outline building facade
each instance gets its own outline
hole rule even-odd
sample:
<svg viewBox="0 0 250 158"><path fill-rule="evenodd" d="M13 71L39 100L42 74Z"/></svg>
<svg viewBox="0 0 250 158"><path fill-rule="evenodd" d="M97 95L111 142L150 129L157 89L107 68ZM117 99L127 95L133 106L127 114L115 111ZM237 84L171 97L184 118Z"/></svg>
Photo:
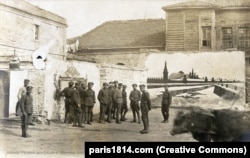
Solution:
<svg viewBox="0 0 250 158"><path fill-rule="evenodd" d="M32 56L35 51L42 48L46 48L50 41L54 41L53 45L47 49L48 56L64 61L66 59L66 55L64 48L66 41L66 30L67 24L65 19L55 14L42 9L35 6L22 0L0 0L0 70L1 74L0 89L3 94L0 99L2 104L0 111L1 111L0 117L7 117L11 114L15 113L15 107L17 100L17 94L18 90L23 84L23 80L26 78L30 79L30 83L33 87L33 94L35 107L35 111L44 106L44 99L46 96L46 90L45 86L47 75L46 70L36 70L33 64Z"/></svg>
<svg viewBox="0 0 250 158"><path fill-rule="evenodd" d="M218 51L229 51L236 50L245 52L246 62L246 99L248 103L250 100L250 88L247 83L249 82L250 72L250 25L250 3L244 0L238 1L219 1L221 2L213 1L208 2L206 1L192 1L184 2L166 6L162 8L166 13L166 51L170 52L179 51L187 51L192 52L209 51L213 52Z"/></svg>
<svg viewBox="0 0 250 158"><path fill-rule="evenodd" d="M81 56L85 58L90 58L98 63L107 64L122 65L128 67L144 68L144 62L148 53L155 52L164 51L165 47L165 19L147 19L145 20L134 20L114 21L110 21L106 22L87 33L80 36L72 38L67 40L68 48L72 49L69 53L77 55L77 57ZM70 48L73 46L77 46L74 48ZM123 60L125 59L132 59L130 60Z"/></svg>

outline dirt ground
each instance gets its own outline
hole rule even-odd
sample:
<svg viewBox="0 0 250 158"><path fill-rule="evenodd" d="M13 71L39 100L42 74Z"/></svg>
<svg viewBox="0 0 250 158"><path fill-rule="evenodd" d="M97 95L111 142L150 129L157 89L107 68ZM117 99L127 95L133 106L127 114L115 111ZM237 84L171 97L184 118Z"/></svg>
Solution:
<svg viewBox="0 0 250 158"><path fill-rule="evenodd" d="M20 118L0 120L0 158L9 157L39 157L43 158L48 157L58 158L65 157L83 157L84 153L84 145L85 141L167 141L195 141L189 133L175 136L171 136L169 132L172 127L173 120L178 109L170 108L170 114L169 123L161 123L162 119L163 119L159 108L155 108L150 111L149 116L150 132L143 135L138 132L143 128L143 124L131 123L132 117L132 112L128 110L127 116L127 120L121 124L116 124L114 120L110 123L101 124L97 122L97 116L92 124L93 125L82 124L86 127L80 128L72 127L72 124L66 124L54 121L49 127L47 124L36 124L36 126L30 126L28 131L31 136L30 138L25 138L21 137Z"/></svg>

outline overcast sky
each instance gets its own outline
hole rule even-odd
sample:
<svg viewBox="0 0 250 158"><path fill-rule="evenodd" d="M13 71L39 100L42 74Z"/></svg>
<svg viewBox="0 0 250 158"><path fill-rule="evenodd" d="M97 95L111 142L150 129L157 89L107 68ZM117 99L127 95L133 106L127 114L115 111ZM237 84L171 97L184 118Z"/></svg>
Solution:
<svg viewBox="0 0 250 158"><path fill-rule="evenodd" d="M200 53L179 53L177 52L173 54L166 54L162 53L154 54L149 55L145 64L148 69L148 76L153 77L163 77L163 70L165 61L167 62L167 66L169 74L176 73L182 71L187 74L192 71L192 67L195 72L200 76L198 77L203 77L207 76L209 80L213 77L216 78L221 78L225 79L234 80L234 79L244 81L245 79L245 57L243 52L219 52L211 53L213 52L207 53L206 52Z"/></svg>
<svg viewBox="0 0 250 158"><path fill-rule="evenodd" d="M42 8L57 14L67 19L68 26L67 31L67 36L68 38L80 35L85 33L93 29L98 26L107 21L114 20L144 19L161 18L165 19L165 12L161 8L166 5L176 3L184 0L26 0L26 1L38 6Z"/></svg>
<svg viewBox="0 0 250 158"><path fill-rule="evenodd" d="M107 21L116 20L146 19L159 18L165 19L165 12L161 8L166 5L184 1L185 0L26 0L26 1L57 14L67 19L68 26L67 31L68 38L81 35L91 30ZM237 53L223 53L211 55L210 53L206 53L193 55L187 54L177 54L166 55L168 54L156 55L152 54L145 63L149 70L149 76L156 77L162 77L164 62L167 61L169 74L181 71L188 74L194 67L194 71L198 73L198 75L219 78L235 79L244 80L244 55ZM159 64L155 65L156 60ZM152 70L152 65L154 66Z"/></svg>

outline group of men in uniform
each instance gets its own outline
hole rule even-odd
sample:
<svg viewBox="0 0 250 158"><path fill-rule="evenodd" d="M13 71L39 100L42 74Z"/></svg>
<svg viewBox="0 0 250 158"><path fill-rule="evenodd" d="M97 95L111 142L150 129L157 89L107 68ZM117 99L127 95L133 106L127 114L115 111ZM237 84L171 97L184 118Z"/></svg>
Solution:
<svg viewBox="0 0 250 158"><path fill-rule="evenodd" d="M95 102L96 104L95 97L95 93L92 88L94 84L93 82L89 82L86 89L84 85L80 82L76 82L74 87L74 82L70 80L69 85L69 86L63 89L59 94L65 97L65 118L64 123L72 123L73 121L73 127L79 127L83 128L82 123L85 122L88 124L91 124L92 120L93 113L92 112Z"/></svg>
<svg viewBox="0 0 250 158"><path fill-rule="evenodd" d="M75 82L70 81L67 87L62 90L59 94L65 97L65 118L64 122L73 123L73 127L78 127L83 128L82 123L92 124L93 119L93 108L96 101L95 91L92 89L94 84L92 81L87 84L87 90L83 83L79 82L73 83ZM106 121L110 123L112 119L115 119L117 124L121 124L121 121L126 121L126 114L128 110L127 101L127 94L126 90L127 86L117 82L118 81L113 81L115 82L103 83L103 88L99 92L97 97L100 103L100 111L99 122L103 123ZM130 102L130 106L132 110L133 116L133 120L130 122L139 123L143 122L143 130L140 131L141 134L146 134L149 130L149 120L148 113L151 109L151 102L149 93L145 89L145 85L140 85L140 92L137 88L137 84L132 84L133 89L130 93L129 98ZM31 95L32 88L29 84L29 80L25 79L24 82L24 86L19 89L18 96L17 111L20 111L19 114L21 116L22 124L22 137L31 137L27 133L28 125L33 125L31 118L33 111L33 99ZM171 103L172 98L167 86L165 86L165 91L162 97L162 105L161 110L164 118L163 123L168 122L169 112L169 107ZM140 114L140 109L141 111L141 117ZM107 115L106 120L105 115Z"/></svg>
<svg viewBox="0 0 250 158"><path fill-rule="evenodd" d="M74 87L74 82L70 81L69 86L64 89L59 93L65 97L65 118L64 122L71 123L73 120L73 127L83 127L82 124L84 121L90 125L93 118L93 112L92 112L95 102L95 93L92 89L94 83L90 82L88 83L88 87L86 90L83 83L76 82ZM126 90L127 86L122 84L117 81L113 81L115 82L103 83L103 86L98 93L97 98L100 103L100 108L99 123L111 122L114 118L117 124L121 124L122 121L126 121L126 114L128 110L127 101L127 94ZM130 105L133 113L133 120L130 122L137 122L140 124L142 119L144 129L140 132L143 134L148 133L149 128L148 113L151 109L151 103L149 93L145 89L145 85L140 85L140 92L137 88L137 84L132 84L133 89L129 96L130 101ZM140 108L142 114L140 119Z"/></svg>
<svg viewBox="0 0 250 158"><path fill-rule="evenodd" d="M125 121L126 119L125 117L128 110L127 103L127 98L126 100L127 95L126 88L127 86L117 82L118 81L113 81L115 82L109 82L109 84L105 82L104 84L103 82L103 88L99 91L98 95L98 99L100 103L100 114L99 121L100 123L104 123L106 121L110 123L111 123L111 120L114 119L116 120L116 123L121 124L121 121ZM105 114L107 115L107 119L105 119Z"/></svg>
<svg viewBox="0 0 250 158"><path fill-rule="evenodd" d="M100 113L99 122L103 124L105 120L110 123L111 123L111 118L115 119L117 124L121 124L121 121L125 121L126 119L126 114L128 110L127 101L127 94L126 90L127 86L117 82L118 81L113 81L115 82L103 83L103 88L99 91L98 95L98 99L100 103ZM148 132L149 128L148 113L151 109L151 103L149 94L145 89L145 85L140 85L140 90L141 91L137 90L137 84L132 84L133 89L130 93L129 97L130 101L130 105L133 113L133 120L130 122L137 122L137 118L138 118L138 122L140 125L142 119L144 129L139 132L143 134L149 133ZM140 119L140 108L142 115ZM107 114L107 119L105 119L105 114Z"/></svg>

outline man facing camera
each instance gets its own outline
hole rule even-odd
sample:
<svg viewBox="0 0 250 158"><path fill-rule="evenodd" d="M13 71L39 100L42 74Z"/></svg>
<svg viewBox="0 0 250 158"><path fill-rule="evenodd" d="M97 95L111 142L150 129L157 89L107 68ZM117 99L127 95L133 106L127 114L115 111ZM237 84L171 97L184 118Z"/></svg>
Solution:
<svg viewBox="0 0 250 158"><path fill-rule="evenodd" d="M26 138L31 136L27 133L27 131L29 123L30 122L31 122L33 110L33 97L31 96L32 88L34 87L28 86L27 86L26 90L26 94L21 97L20 102L22 116L21 117L21 125L22 133L22 137L25 137Z"/></svg>
<svg viewBox="0 0 250 158"><path fill-rule="evenodd" d="M144 129L139 132L142 134L147 134L149 131L149 120L148 113L151 109L151 102L149 93L145 90L145 85L140 85L140 91L142 92L141 99L141 112L142 116L141 117L143 123Z"/></svg>

